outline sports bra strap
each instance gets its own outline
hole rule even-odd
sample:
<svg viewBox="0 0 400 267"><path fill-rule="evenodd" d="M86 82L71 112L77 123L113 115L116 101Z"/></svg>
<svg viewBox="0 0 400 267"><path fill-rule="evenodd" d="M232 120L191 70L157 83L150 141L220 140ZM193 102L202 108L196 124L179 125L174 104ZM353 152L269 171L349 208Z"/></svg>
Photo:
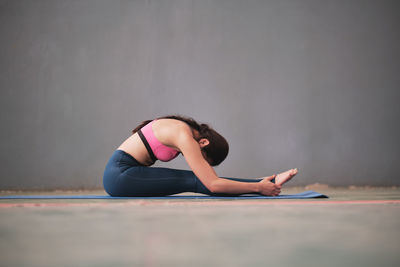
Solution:
<svg viewBox="0 0 400 267"><path fill-rule="evenodd" d="M154 154L148 142L144 136L140 128L138 131L137 130L139 136L143 142L153 162L154 163L157 159Z"/></svg>

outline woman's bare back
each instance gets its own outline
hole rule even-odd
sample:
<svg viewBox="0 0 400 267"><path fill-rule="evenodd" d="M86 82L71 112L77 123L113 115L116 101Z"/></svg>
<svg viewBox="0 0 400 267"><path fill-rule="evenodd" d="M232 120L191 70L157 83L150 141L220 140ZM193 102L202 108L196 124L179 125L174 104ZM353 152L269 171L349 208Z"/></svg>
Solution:
<svg viewBox="0 0 400 267"><path fill-rule="evenodd" d="M174 141L174 138L181 127L189 127L186 123L178 120L172 119L159 119L152 124L152 127L155 137L163 144L179 151L179 149L173 145ZM152 161L150 155L149 155L145 146L139 136L137 132L136 132L124 141L118 148L131 155L140 163L147 166L151 165ZM193 134L196 134L194 130L192 130Z"/></svg>

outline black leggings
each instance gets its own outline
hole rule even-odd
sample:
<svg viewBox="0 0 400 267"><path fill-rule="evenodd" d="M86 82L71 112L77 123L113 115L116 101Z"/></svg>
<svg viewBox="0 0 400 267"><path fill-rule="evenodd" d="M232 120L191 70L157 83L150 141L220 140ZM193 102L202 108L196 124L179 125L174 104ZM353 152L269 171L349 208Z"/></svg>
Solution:
<svg viewBox="0 0 400 267"><path fill-rule="evenodd" d="M103 183L105 191L112 196L126 197L131 196L163 196L186 192L190 192L201 193L214 196L232 196L232 194L216 194L207 189L192 171L157 167L152 167L144 166L129 154L121 150L115 150L108 162L104 170ZM244 182L258 182L263 179L246 179L222 177L221 178Z"/></svg>

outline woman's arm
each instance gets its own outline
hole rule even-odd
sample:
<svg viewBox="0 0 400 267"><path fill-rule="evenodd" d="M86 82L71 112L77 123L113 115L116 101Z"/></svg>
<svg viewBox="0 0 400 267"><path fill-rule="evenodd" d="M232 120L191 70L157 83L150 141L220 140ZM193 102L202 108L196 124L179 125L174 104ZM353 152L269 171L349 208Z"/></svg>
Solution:
<svg viewBox="0 0 400 267"><path fill-rule="evenodd" d="M184 156L188 164L194 173L200 180L211 192L216 193L236 194L251 193L259 193L267 195L278 195L281 187L270 182L275 176L268 177L260 182L252 183L235 181L221 178L218 177L215 171L204 158L201 152L199 145L193 137L190 132L183 128L176 137L175 144L180 150Z"/></svg>

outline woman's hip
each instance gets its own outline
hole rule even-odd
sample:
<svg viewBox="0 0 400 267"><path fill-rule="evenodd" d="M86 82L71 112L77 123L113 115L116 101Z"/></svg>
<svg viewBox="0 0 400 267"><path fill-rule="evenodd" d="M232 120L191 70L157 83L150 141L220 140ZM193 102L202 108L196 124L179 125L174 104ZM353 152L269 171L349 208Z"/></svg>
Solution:
<svg viewBox="0 0 400 267"><path fill-rule="evenodd" d="M129 169L135 169L142 166L138 161L129 154L121 150L115 150L109 159L105 167L103 175L103 186L107 193L112 194L113 188L118 187L119 178L123 173Z"/></svg>

